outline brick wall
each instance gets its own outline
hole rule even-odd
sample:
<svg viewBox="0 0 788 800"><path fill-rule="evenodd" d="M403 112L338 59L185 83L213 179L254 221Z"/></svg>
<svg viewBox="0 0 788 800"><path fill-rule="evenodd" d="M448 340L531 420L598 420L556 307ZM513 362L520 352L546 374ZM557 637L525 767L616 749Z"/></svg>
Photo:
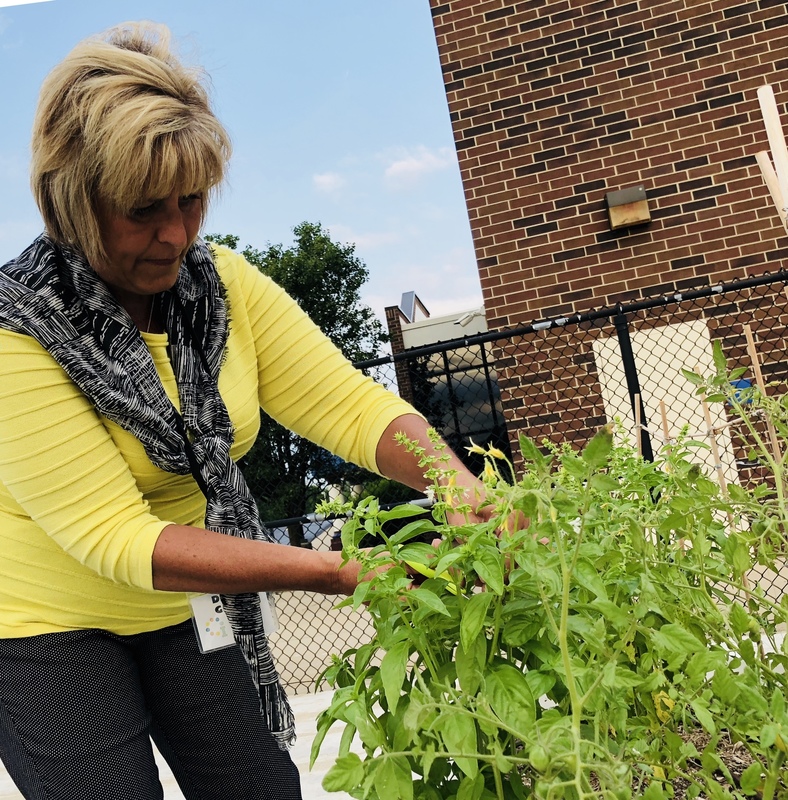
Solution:
<svg viewBox="0 0 788 800"><path fill-rule="evenodd" d="M788 244L757 167L755 152L768 147L756 95L757 86L771 82L783 113L788 96L787 4L773 0L694 2L631 0L520 2L500 0L430 0L489 324L499 328L669 291L776 269L788 252ZM649 226L610 232L604 200L605 192L642 185L646 189L653 219Z"/></svg>
<svg viewBox="0 0 788 800"><path fill-rule="evenodd" d="M385 310L386 319L392 353L395 355L402 352L405 348L404 343L402 325L404 317L399 306L387 306ZM414 402L413 389L407 363L399 360L395 365L395 373L399 395L410 403Z"/></svg>

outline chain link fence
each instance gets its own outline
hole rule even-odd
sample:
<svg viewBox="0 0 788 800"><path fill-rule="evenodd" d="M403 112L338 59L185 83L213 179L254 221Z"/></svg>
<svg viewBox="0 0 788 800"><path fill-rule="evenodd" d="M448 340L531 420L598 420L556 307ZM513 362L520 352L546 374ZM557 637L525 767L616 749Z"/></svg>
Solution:
<svg viewBox="0 0 788 800"><path fill-rule="evenodd" d="M618 418L633 445L649 459L684 428L695 439L710 441L714 435L720 461L714 462L711 447L706 455L709 470L721 469L727 482L749 483L758 479L757 470L731 428L723 407L705 408L680 370L712 374L712 342L720 340L730 367L749 367L744 379L753 381L751 353L746 340L750 332L765 381L778 384L772 391L785 392L788 373L786 338L788 331L788 271L643 299L635 302L419 348L356 365L410 401L434 425L473 471L480 472L483 464L465 450L471 440L480 445L494 444L518 463L520 432L538 441L569 441L579 448L603 424ZM363 614L334 609L334 599L295 591L277 596L280 630L271 640L283 680L294 694L313 691L316 679L330 662L330 656L367 641L371 628ZM307 476L311 496L362 496L366 491L394 504L418 495L388 481L352 470L344 475L333 461L323 458ZM318 521L307 507L296 517L267 520L280 541L323 550L337 545L341 521ZM755 574L772 597L779 598L788 587L788 570L777 574ZM276 494L281 488L251 483L256 496ZM319 465L333 465L324 475Z"/></svg>

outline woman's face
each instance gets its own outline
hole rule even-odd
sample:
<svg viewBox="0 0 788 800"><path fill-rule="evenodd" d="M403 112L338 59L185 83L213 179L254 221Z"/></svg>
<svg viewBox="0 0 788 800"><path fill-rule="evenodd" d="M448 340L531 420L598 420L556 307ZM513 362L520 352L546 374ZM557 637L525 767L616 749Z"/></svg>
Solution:
<svg viewBox="0 0 788 800"><path fill-rule="evenodd" d="M105 263L91 265L99 276L110 288L123 305L125 300L134 303L171 288L176 282L180 266L187 251L197 236L202 219L202 194L183 196L174 191L166 198L152 199L126 215L111 212L100 205L98 216L102 239L108 258Z"/></svg>

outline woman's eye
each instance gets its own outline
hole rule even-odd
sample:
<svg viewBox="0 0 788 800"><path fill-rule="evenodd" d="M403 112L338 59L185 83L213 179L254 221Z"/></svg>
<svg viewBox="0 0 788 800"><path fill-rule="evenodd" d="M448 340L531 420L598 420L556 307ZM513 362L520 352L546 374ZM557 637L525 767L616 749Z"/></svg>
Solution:
<svg viewBox="0 0 788 800"><path fill-rule="evenodd" d="M193 194L189 195L180 198L179 203L182 208L191 206L201 201L202 199L202 195L198 193Z"/></svg>
<svg viewBox="0 0 788 800"><path fill-rule="evenodd" d="M130 216L136 219L142 219L146 217L151 215L155 210L158 204L154 202L150 204L131 209Z"/></svg>

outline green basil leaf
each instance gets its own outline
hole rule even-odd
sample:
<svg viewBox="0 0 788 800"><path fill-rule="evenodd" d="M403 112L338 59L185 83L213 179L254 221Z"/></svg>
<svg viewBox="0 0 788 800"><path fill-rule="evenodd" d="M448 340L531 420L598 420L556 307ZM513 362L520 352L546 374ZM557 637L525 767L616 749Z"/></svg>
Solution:
<svg viewBox="0 0 788 800"><path fill-rule="evenodd" d="M420 515L425 513L425 509L419 506L406 503L394 507L386 511L382 511L376 516L381 523L391 520L401 519Z"/></svg>
<svg viewBox="0 0 788 800"><path fill-rule="evenodd" d="M470 695L476 694L481 683L482 677L482 671L487 655L487 642L485 637L479 636L471 640L468 649L461 644L455 649L455 662L457 675L462 691Z"/></svg>
<svg viewBox="0 0 788 800"><path fill-rule="evenodd" d="M421 587L411 590L408 594L409 597L415 597L419 603L433 611L446 616L451 616L443 601L433 592L428 589Z"/></svg>
<svg viewBox="0 0 788 800"><path fill-rule="evenodd" d="M489 592L479 592L471 596L468 602L462 606L462 616L460 626L460 641L465 651L469 651L473 642L481 633L485 624L487 612L494 596Z"/></svg>
<svg viewBox="0 0 788 800"><path fill-rule="evenodd" d="M402 692L402 686L405 678L410 646L408 641L401 641L392 646L382 659L380 666L380 672L383 683L384 690L389 709L392 714L396 711L397 705Z"/></svg>
<svg viewBox="0 0 788 800"><path fill-rule="evenodd" d="M477 730L475 721L470 715L459 709L455 709L451 711L447 711L437 720L435 725L441 736L446 750L450 753L463 755L453 756L454 761L464 774L472 778L479 772L478 759L469 755L478 752Z"/></svg>
<svg viewBox="0 0 788 800"><path fill-rule="evenodd" d="M498 595L503 594L504 585L503 582L503 567L501 553L493 548L485 547L479 550L473 562L473 568L487 587L491 591Z"/></svg>
<svg viewBox="0 0 788 800"><path fill-rule="evenodd" d="M485 676L485 694L490 705L494 712L506 725L523 734L523 739L527 739L526 733L531 732L536 720L536 702L525 675L522 671L508 664L501 664L492 668Z"/></svg>

